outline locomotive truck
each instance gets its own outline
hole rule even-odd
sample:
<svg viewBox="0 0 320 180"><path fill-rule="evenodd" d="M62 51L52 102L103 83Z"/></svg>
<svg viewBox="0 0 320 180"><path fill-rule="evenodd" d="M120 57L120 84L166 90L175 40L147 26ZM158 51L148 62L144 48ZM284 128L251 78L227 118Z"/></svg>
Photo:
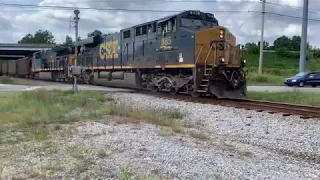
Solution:
<svg viewBox="0 0 320 180"><path fill-rule="evenodd" d="M197 97L201 95L211 95L219 98L242 97L246 96L246 84L245 61L240 55L240 50L236 43L236 38L226 27L220 26L218 21L213 14L199 11L188 10L177 14L123 29L116 33L90 37L77 43L77 46L58 46L49 50L34 53L33 58L25 58L17 61L28 70L22 70L17 62L17 74L31 78L68 82L72 82L75 75L80 82L91 84L96 84L108 86L142 88L154 91L163 91L173 93L184 93ZM75 56L75 48L77 48L77 56ZM29 61L24 63L20 61Z"/></svg>

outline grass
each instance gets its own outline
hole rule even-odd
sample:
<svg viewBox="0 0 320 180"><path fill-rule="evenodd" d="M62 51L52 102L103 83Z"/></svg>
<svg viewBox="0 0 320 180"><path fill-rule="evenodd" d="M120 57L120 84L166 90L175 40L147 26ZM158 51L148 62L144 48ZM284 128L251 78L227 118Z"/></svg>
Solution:
<svg viewBox="0 0 320 180"><path fill-rule="evenodd" d="M159 131L159 135L162 136L174 136L176 134L172 128L165 127L161 127Z"/></svg>
<svg viewBox="0 0 320 180"><path fill-rule="evenodd" d="M100 150L97 152L97 156L101 159L106 158L108 156L106 152L107 151L101 150Z"/></svg>
<svg viewBox="0 0 320 180"><path fill-rule="evenodd" d="M4 165L0 164L0 176L4 168Z"/></svg>
<svg viewBox="0 0 320 180"><path fill-rule="evenodd" d="M17 84L19 83L12 78L5 76L0 76L0 84Z"/></svg>
<svg viewBox="0 0 320 180"><path fill-rule="evenodd" d="M193 131L189 131L191 132L189 133L191 137L195 138L196 139L202 140L206 140L210 139L210 135L207 134L199 131L191 130Z"/></svg>
<svg viewBox="0 0 320 180"><path fill-rule="evenodd" d="M82 91L77 94L74 94L70 91L59 91L55 90L51 91L43 90L38 91L34 91L18 93L4 94L0 94L0 122L2 125L0 128L0 132L8 129L18 129L29 135L31 139L38 141L44 140L48 138L48 131L47 126L53 124L66 124L78 121L83 121L96 118L104 113L104 94L88 91Z"/></svg>
<svg viewBox="0 0 320 180"><path fill-rule="evenodd" d="M248 83L248 85L270 85L268 84L277 85L283 85L284 82L287 77L288 79L288 76L280 76L269 74L264 74L260 75L257 73L249 73L247 77Z"/></svg>
<svg viewBox="0 0 320 180"><path fill-rule="evenodd" d="M263 59L263 68L266 69L278 69L279 71L286 70L297 70L299 67L299 53L297 56L293 57L283 57L274 52L264 52ZM244 52L244 58L245 58L247 62L247 66L253 68L258 68L259 64L259 54L255 54L247 52ZM320 69L320 65L319 60L313 59L311 54L309 61L308 59L306 66L307 65L307 70L315 70Z"/></svg>
<svg viewBox="0 0 320 180"><path fill-rule="evenodd" d="M111 115L120 117L117 123L134 123L145 122L164 127L170 127L174 133L183 133L183 126L180 120L184 117L184 114L179 112L178 110L157 110L151 111L143 110L139 110L114 104L111 98L100 92L88 91L81 91L75 95L72 91L46 90L37 90L39 91L34 91L6 94L0 94L0 122L2 125L0 128L0 132L8 133L9 131L19 132L28 137L28 140L32 140L40 142L49 139L49 127L58 132L63 129L62 124L69 124L75 122L96 120L105 115ZM0 137L0 144L2 141Z"/></svg>
<svg viewBox="0 0 320 180"><path fill-rule="evenodd" d="M162 180L171 179L165 175L138 175L135 173L133 171L130 167L123 167L121 170L121 175L120 179L123 180L128 180L132 179L137 180L148 180L152 179L153 180L153 179Z"/></svg>
<svg viewBox="0 0 320 180"><path fill-rule="evenodd" d="M300 104L304 105L319 106L320 108L320 93L314 93L296 92L248 92L247 96L249 99L260 100L278 102L287 103Z"/></svg>
<svg viewBox="0 0 320 180"><path fill-rule="evenodd" d="M27 83L21 80L16 79L11 77L5 76L0 76L0 84L7 84L22 85L28 85Z"/></svg>
<svg viewBox="0 0 320 180"><path fill-rule="evenodd" d="M259 54L255 54L245 52L244 57L247 61L247 68L249 72L248 77L248 85L255 84L263 84L282 85L285 79L292 76L296 75L298 73L299 63L299 56L295 57L282 57L275 53L269 52L264 52L263 69L263 75L259 76L258 74L259 58ZM315 71L320 69L320 64L319 60L311 59L307 62L306 67L307 71Z"/></svg>
<svg viewBox="0 0 320 180"><path fill-rule="evenodd" d="M125 107L120 105L121 106L110 106L109 113L110 115L121 116L119 117L124 117L126 118L121 118L115 122L119 123L117 124L134 123L138 123L143 122L153 124L162 127L166 127L166 131L172 131L172 133L182 133L184 132L183 125L181 121L181 120L185 115L177 110L139 110L133 109L129 107ZM167 132L165 133L161 133L164 134L169 133ZM170 130L167 129L170 128Z"/></svg>
<svg viewBox="0 0 320 180"><path fill-rule="evenodd" d="M57 144L50 138L54 136L58 140L67 138L71 136L75 130L71 123L80 122L105 121L119 123L147 123L155 125L159 127L159 135L168 136L185 133L185 126L181 120L186 115L175 109L163 110L141 110L119 104L115 104L112 99L102 92L90 91L80 91L76 95L71 91L47 90L40 89L36 91L18 92L12 93L0 94L0 149L5 151L0 151L0 157L4 159L4 164L0 164L0 173L7 163L13 161L13 158L33 152L52 156L59 155L62 151L67 157L71 157L76 163L69 173L80 174L89 170L95 163L93 156L100 159L105 159L116 151L104 150L93 151L84 147L74 145L64 144L61 148L61 144ZM43 164L40 170L33 169L28 173L30 177L45 178L49 175L56 172L65 171L65 165L57 163L51 163L47 164ZM128 169L124 169L123 176L123 180L132 176ZM23 147L23 152L17 152L21 149L16 149L17 145ZM146 180L146 176L138 178Z"/></svg>

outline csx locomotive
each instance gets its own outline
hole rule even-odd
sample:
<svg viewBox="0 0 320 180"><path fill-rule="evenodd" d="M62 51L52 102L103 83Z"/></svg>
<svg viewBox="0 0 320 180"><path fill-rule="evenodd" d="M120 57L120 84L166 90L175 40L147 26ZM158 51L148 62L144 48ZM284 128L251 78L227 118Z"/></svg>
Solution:
<svg viewBox="0 0 320 180"><path fill-rule="evenodd" d="M246 74L244 70L245 62L240 56L240 50L236 43L236 39L232 33L225 27L219 25L218 21L213 14L197 11L183 11L178 14L123 29L117 33L91 37L85 40L78 42L77 49L77 61L75 67L75 47L62 46L58 46L52 49L35 53L32 58L30 68L30 72L27 76L38 79L47 79L66 82L73 81L73 76L84 83L105 85L109 86L143 88L155 91L164 91L172 93L185 93L196 97L202 95L212 95L218 98L238 97L242 97L246 95Z"/></svg>

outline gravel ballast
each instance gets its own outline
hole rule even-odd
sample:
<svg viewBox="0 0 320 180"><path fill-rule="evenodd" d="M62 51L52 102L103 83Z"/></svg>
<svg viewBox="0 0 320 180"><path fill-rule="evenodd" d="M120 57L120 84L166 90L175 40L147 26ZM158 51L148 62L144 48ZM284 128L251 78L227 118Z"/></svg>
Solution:
<svg viewBox="0 0 320 180"><path fill-rule="evenodd" d="M20 178L42 179L49 176L53 179L68 179L72 178L79 179L121 179L127 174L135 176L159 179L270 179L280 180L285 179L295 180L306 179L320 179L320 121L315 119L304 120L296 116L285 117L280 114L270 114L263 112L259 112L212 105L192 103L157 98L152 96L130 93L115 93L110 95L117 105L130 107L137 109L164 111L179 111L187 115L183 119L186 132L167 136L161 135L161 127L147 123L133 124L101 123L76 123L71 130L65 127L61 130L51 132L52 142L39 149L33 145L22 143L11 148L20 153L13 158L3 155L3 162L0 161L1 179ZM207 134L208 138L197 138L189 133L195 130ZM61 139L62 132L70 132ZM116 118L107 115L105 119Z"/></svg>
<svg viewBox="0 0 320 180"><path fill-rule="evenodd" d="M320 121L316 119L302 119L297 116L292 116L286 117L281 114L272 114L248 110L204 104L193 103L157 98L152 96L137 94L120 93L112 95L114 99L121 104L132 106L138 109L156 109L169 111L174 109L187 113L186 122L196 126L203 131L208 132L219 141L230 142L236 149L241 148L248 152L252 152L255 155L247 160L241 160L242 165L233 166L232 163L236 163L237 161L231 163L221 162L225 167L225 171L236 172L234 177L240 177L264 179L266 177L273 179L309 179L320 178ZM200 169L206 169L205 167Z"/></svg>

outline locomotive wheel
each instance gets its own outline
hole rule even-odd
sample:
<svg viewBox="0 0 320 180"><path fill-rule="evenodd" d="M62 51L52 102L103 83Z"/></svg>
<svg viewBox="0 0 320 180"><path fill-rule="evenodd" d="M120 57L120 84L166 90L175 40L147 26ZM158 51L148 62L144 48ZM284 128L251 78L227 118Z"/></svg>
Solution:
<svg viewBox="0 0 320 180"><path fill-rule="evenodd" d="M170 92L170 94L174 95L178 94L179 90L180 89L172 88Z"/></svg>
<svg viewBox="0 0 320 180"><path fill-rule="evenodd" d="M159 90L157 86L153 85L151 85L150 90L155 93L156 92L160 91Z"/></svg>
<svg viewBox="0 0 320 180"><path fill-rule="evenodd" d="M189 94L194 98L198 98L202 95L200 93L192 91L190 91Z"/></svg>

